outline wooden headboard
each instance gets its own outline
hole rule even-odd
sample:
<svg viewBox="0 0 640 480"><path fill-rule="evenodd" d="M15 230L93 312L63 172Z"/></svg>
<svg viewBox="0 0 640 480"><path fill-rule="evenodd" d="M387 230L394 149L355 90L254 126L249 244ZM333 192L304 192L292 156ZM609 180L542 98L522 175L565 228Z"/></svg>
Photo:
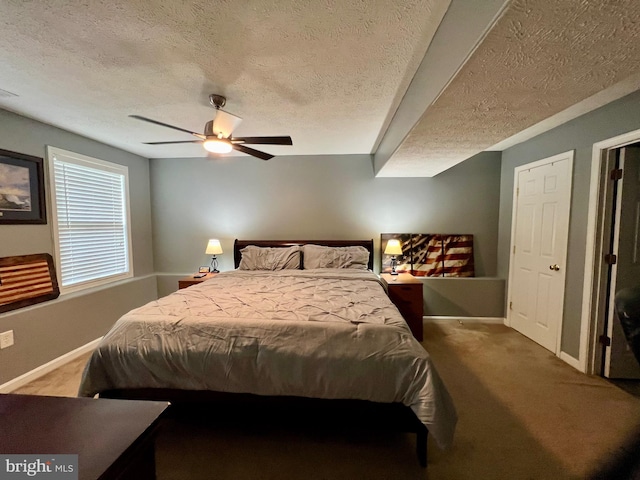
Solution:
<svg viewBox="0 0 640 480"><path fill-rule="evenodd" d="M373 239L369 240L240 240L236 239L234 243L234 262L236 270L239 267L241 256L240 250L247 246L252 245L260 247L288 247L297 245L299 246L307 244L311 244L332 247L361 246L366 248L369 252L369 257L368 268L373 271Z"/></svg>

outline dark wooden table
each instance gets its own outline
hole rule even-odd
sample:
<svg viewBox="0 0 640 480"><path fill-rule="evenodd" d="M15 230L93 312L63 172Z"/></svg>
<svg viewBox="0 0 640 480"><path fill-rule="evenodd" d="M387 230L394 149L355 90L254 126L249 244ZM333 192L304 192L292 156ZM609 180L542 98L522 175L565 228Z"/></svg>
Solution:
<svg viewBox="0 0 640 480"><path fill-rule="evenodd" d="M201 283L206 280L210 279L217 275L217 273L209 272L204 277L196 278L195 279L194 275L200 275L198 274L193 274L182 278L178 280L179 289L187 288L187 287Z"/></svg>
<svg viewBox="0 0 640 480"><path fill-rule="evenodd" d="M166 402L78 398L49 397L32 395L0 394L0 454L78 454L78 479L155 479L154 440L160 418L168 407Z"/></svg>
<svg viewBox="0 0 640 480"><path fill-rule="evenodd" d="M423 284L419 279L409 274L403 273L396 275L392 275L387 273L383 273L379 276L387 285L388 295L391 300L396 306L409 326L413 334L417 340L423 341Z"/></svg>

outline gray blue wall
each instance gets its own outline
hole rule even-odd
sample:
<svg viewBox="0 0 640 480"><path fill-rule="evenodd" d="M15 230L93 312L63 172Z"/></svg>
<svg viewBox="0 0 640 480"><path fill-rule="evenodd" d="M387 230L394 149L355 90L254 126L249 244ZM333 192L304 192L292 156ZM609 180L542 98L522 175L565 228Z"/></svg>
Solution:
<svg viewBox="0 0 640 480"><path fill-rule="evenodd" d="M0 351L0 384L42 365L103 335L121 314L156 297L157 290L154 272L150 206L149 161L145 159L51 126L0 110L0 148L44 158L46 163L45 145L49 145L129 166L134 270L135 277L125 283L62 296L56 300L9 312L0 315L0 332L13 329L15 345ZM0 257L41 253L53 253L51 222L45 225L0 225ZM47 197L47 212L51 211ZM48 185L45 181L45 187L48 196Z"/></svg>
<svg viewBox="0 0 640 480"><path fill-rule="evenodd" d="M502 165L500 195L500 210L498 252L498 276L507 280L510 260L509 250L511 226L514 171L515 167L571 150L575 150L569 235L563 328L562 333L562 351L578 359L579 354L582 301L586 244L586 232L593 143L601 141L631 131L640 129L640 91L630 95L529 140L504 151L502 157Z"/></svg>
<svg viewBox="0 0 640 480"><path fill-rule="evenodd" d="M154 159L150 160L155 262L161 295L177 289L177 278L209 263L210 259L204 254L207 238L220 238L225 253L219 256L220 270L233 269L232 247L234 238L253 239L374 239L378 250L381 232L474 233L476 276L495 277L497 269L497 234L499 199L500 152L485 152L433 178L375 178L370 155L277 157L267 162L248 157L222 160L201 158L181 159ZM491 300L486 300L486 282L476 295L473 280L465 284L467 306L454 309L455 295L447 296L461 287L453 282L439 284L439 309L426 311L436 315L473 314L479 304L483 312L493 312L483 316L503 316L503 281L494 278ZM436 293L425 283L425 297ZM379 268L380 254L376 254L375 269Z"/></svg>

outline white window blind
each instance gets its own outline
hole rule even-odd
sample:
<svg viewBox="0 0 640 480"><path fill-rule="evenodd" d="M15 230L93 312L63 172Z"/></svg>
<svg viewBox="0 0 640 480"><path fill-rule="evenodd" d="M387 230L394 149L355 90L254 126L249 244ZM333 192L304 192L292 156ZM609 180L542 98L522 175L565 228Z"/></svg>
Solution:
<svg viewBox="0 0 640 480"><path fill-rule="evenodd" d="M126 167L51 148L53 154L50 157L53 174L54 205L56 240L58 266L62 288L81 285L92 285L121 278L131 276L130 266L127 188L128 184L128 171Z"/></svg>

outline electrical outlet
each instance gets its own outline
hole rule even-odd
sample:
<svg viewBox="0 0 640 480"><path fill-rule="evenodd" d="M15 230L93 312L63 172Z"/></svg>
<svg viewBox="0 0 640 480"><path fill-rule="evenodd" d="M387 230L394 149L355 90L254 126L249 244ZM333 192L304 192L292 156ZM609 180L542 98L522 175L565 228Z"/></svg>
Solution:
<svg viewBox="0 0 640 480"><path fill-rule="evenodd" d="M14 339L13 330L11 330L4 332L0 333L0 349L3 349L11 346L14 345Z"/></svg>

